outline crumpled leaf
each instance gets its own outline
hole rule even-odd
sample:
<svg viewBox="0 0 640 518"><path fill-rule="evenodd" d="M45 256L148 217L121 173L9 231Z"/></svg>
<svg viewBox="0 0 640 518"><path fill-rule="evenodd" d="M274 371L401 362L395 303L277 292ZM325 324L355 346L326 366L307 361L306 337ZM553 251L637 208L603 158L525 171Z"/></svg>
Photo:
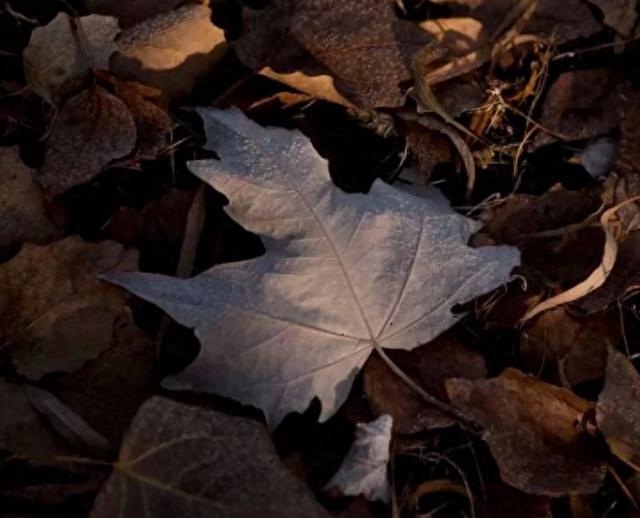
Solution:
<svg viewBox="0 0 640 518"><path fill-rule="evenodd" d="M227 50L223 31L211 23L211 10L207 7L197 4L187 4L177 9L159 14L136 25L122 32L117 41L119 52L114 55L111 61L111 71L121 79L134 80L158 88L166 99L172 99L189 93L200 78L210 71Z"/></svg>
<svg viewBox="0 0 640 518"><path fill-rule="evenodd" d="M390 489L387 473L387 466L390 456L390 445L393 420L390 415L383 415L369 423L358 423L354 442L339 469L327 484L324 490L337 489L344 495L355 496L362 494L370 500L389 501Z"/></svg>
<svg viewBox="0 0 640 518"><path fill-rule="evenodd" d="M606 466L592 438L578 430L576 423L591 407L588 402L559 387L544 383L513 369L506 369L499 377L475 382L461 379L450 379L446 385L449 396L453 404L459 407L479 423L485 431L483 435L498 465L502 480L525 493L559 496L570 493L587 494L598 490L606 473Z"/></svg>
<svg viewBox="0 0 640 518"><path fill-rule="evenodd" d="M60 371L71 372L80 367L88 360L97 356L111 345L114 321L122 310L126 294L121 290L97 279L97 275L117 271L132 271L136 268L137 256L136 252L125 252L121 245L112 242L86 243L77 238L70 237L47 246L25 245L17 256L0 265L0 341L6 348L17 371L28 379L37 380L46 373Z"/></svg>
<svg viewBox="0 0 640 518"><path fill-rule="evenodd" d="M327 517L328 513L317 503L304 485L285 469L277 455L266 430L257 422L175 402L161 397L154 397L142 406L126 435L113 472L96 499L90 518L111 518L115 516L179 516L235 518L252 516L305 517L316 518Z"/></svg>
<svg viewBox="0 0 640 518"><path fill-rule="evenodd" d="M21 161L18 147L0 148L0 249L16 244L27 242L45 244L54 240L62 235L61 229L49 219L44 207L44 198L40 188L34 178L34 172Z"/></svg>
<svg viewBox="0 0 640 518"><path fill-rule="evenodd" d="M393 417L395 433L408 434L430 429L443 428L455 424L455 419L428 405L421 396L395 375L378 355L372 355L363 368L363 383L369 404L377 414L389 414ZM444 401L449 401L443 383L450 378L482 379L487 375L484 359L481 354L467 348L460 339L446 333L429 343L411 351L389 351L389 356L403 371L431 394Z"/></svg>
<svg viewBox="0 0 640 518"><path fill-rule="evenodd" d="M48 140L44 160L38 175L39 182L48 193L55 196L74 186L87 182L99 174L113 160L124 157L133 151L136 141L136 126L130 111L122 101L101 87L94 87L74 96L65 103L58 114L54 127Z"/></svg>
<svg viewBox="0 0 640 518"><path fill-rule="evenodd" d="M29 44L23 52L25 75L31 88L39 95L54 104L79 90L92 69L108 69L110 56L117 50L114 40L119 30L117 19L109 16L92 15L73 19L65 13L59 13L48 25L34 29Z"/></svg>
<svg viewBox="0 0 640 518"><path fill-rule="evenodd" d="M85 7L88 11L114 16L118 18L122 27L126 28L153 16L173 9L184 2L184 0L86 0Z"/></svg>
<svg viewBox="0 0 640 518"><path fill-rule="evenodd" d="M562 136L567 140L581 140L601 136L618 126L625 113L630 107L633 90L630 82L609 69L601 68L600 69L572 70L561 74L551 87L546 97L539 122L544 128ZM540 132L535 140L532 149L556 141L556 137L546 132Z"/></svg>
<svg viewBox="0 0 640 518"><path fill-rule="evenodd" d="M604 16L604 23L615 30L623 36L627 38L631 36L638 17L636 0L587 0L592 4L600 8Z"/></svg>
<svg viewBox="0 0 640 518"><path fill-rule="evenodd" d="M412 56L429 41L429 36L414 24L398 18L393 9L393 3L386 0L362 0L358 2L346 2L339 0L307 0L303 3L292 0L274 0L262 10L244 9L241 36L234 48L243 62L256 71L269 67L273 72L281 74L298 72L304 74L307 81L318 76L332 76L339 94L359 106L369 108L384 106L395 107L403 105L405 95L399 84L411 78L409 64ZM305 91L320 96L317 89ZM299 83L298 89L305 88Z"/></svg>
<svg viewBox="0 0 640 518"><path fill-rule="evenodd" d="M237 111L202 110L210 146L223 158L190 163L191 171L231 199L226 212L245 228L262 236L267 252L263 257L217 267L188 280L150 274L114 275L107 278L159 306L184 326L195 327L203 351L190 367L171 381L171 385L221 394L263 409L270 425L276 426L289 411L304 411L315 396L322 402L321 421L328 419L346 399L356 374L376 346L409 350L438 336L462 317L450 311L455 304L468 301L506 281L519 260L518 251L510 247L468 248L466 242L478 225L452 211L444 201L414 197L377 180L368 195L343 193L332 185L327 165L304 136L294 131L261 128Z"/></svg>
<svg viewBox="0 0 640 518"><path fill-rule="evenodd" d="M613 453L640 472L640 375L630 360L621 353L611 348L608 360L604 388L599 397L596 407L596 420L600 431L605 437Z"/></svg>

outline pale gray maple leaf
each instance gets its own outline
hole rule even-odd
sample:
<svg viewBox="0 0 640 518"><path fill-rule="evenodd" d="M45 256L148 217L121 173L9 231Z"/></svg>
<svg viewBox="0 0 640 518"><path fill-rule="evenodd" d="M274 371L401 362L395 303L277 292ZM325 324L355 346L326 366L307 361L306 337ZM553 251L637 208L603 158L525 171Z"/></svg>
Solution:
<svg viewBox="0 0 640 518"><path fill-rule="evenodd" d="M393 420L390 415L386 414L369 423L358 423L356 429L356 435L353 443L339 469L325 486L326 490L336 488L340 490L343 495L353 496L364 495L367 499L388 502L390 494L390 488L387 473L387 466L390 456L389 452Z"/></svg>
<svg viewBox="0 0 640 518"><path fill-rule="evenodd" d="M197 359L183 372L169 380L169 387L213 392L263 409L270 426L276 426L289 411L303 412L315 396L322 404L320 420L328 419L346 399L355 376L375 347L409 350L426 343L456 323L463 315L451 313L452 306L472 299L508 281L511 269L519 263L519 252L510 246L471 248L465 244L479 224L456 213L440 200L416 197L377 180L368 194L346 194L332 184L325 159L320 157L308 139L297 131L259 126L238 111L206 110L201 110L208 138L207 147L216 151L222 159L191 162L190 168L197 176L228 197L227 213L245 228L260 235L268 252L255 259L217 266L191 279L181 279L146 273L109 276L110 280L160 307L181 324L193 328L203 347Z"/></svg>

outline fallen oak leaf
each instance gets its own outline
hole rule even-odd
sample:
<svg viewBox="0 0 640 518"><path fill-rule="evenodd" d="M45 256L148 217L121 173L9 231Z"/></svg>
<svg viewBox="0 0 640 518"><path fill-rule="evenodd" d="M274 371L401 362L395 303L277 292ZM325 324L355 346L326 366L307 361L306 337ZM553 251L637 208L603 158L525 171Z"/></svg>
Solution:
<svg viewBox="0 0 640 518"><path fill-rule="evenodd" d="M325 486L324 491L337 490L344 495L354 496L363 495L370 500L379 500L388 503L390 495L390 488L387 473L387 466L390 456L390 444L392 436L393 418L388 415L383 415L369 423L358 423L356 427L356 435L353 443L339 469Z"/></svg>
<svg viewBox="0 0 640 518"><path fill-rule="evenodd" d="M76 92L80 89L92 70L101 69L107 70L109 66L109 58L117 49L114 40L119 31L117 19L109 16L91 15L74 19L65 13L60 13L46 26L37 28L33 31L30 41L23 54L26 79L33 91L53 104L57 104L69 95Z"/></svg>
<svg viewBox="0 0 640 518"><path fill-rule="evenodd" d="M96 86L69 99L61 108L50 136L47 141L44 160L37 177L39 182L50 195L57 196L70 188L88 181L100 174L107 165L114 160L125 157L133 151L136 141L136 126L130 111L122 101L101 87Z"/></svg>
<svg viewBox="0 0 640 518"><path fill-rule="evenodd" d="M194 327L203 347L200 355L186 371L168 381L169 385L216 393L262 408L270 426L275 426L291 411L303 412L315 396L323 403L320 418L324 422L345 401L357 372L374 349L389 362L382 348L411 349L434 338L462 318L450 312L452 307L488 291L507 281L520 256L512 247L468 248L465 243L477 227L476 223L453 212L445 202L415 197L377 180L368 195L343 193L333 186L325 163L305 137L294 131L261 128L237 111L202 110L210 147L223 159L191 162L191 171L232 200L225 210L241 225L262 236L268 253L255 259L219 266L188 280L150 274L110 275L105 278L158 305L184 326ZM451 412L449 406L421 391L430 402Z"/></svg>
<svg viewBox="0 0 640 518"><path fill-rule="evenodd" d="M141 407L124 439L120 454L111 475L96 498L90 518L110 518L119 514L123 516L181 516L235 518L251 516L262 516L326 518L328 514L315 500L303 483L288 472L277 455L265 428L258 422L176 402L160 397L153 397Z"/></svg>
<svg viewBox="0 0 640 518"><path fill-rule="evenodd" d="M118 18L122 27L127 28L139 22L164 12L172 10L185 1L183 0L86 0L85 7L88 11L106 15L114 16Z"/></svg>
<svg viewBox="0 0 640 518"><path fill-rule="evenodd" d="M581 433L576 427L576 422L583 414L591 409L590 403L561 388L545 383L514 369L506 369L498 378L475 381L452 379L446 383L447 391L453 404L458 405L480 423L484 430L483 439L488 445L498 465L502 481L526 493L554 496L560 496L570 493L587 494L598 490L606 473L606 466L592 438Z"/></svg>

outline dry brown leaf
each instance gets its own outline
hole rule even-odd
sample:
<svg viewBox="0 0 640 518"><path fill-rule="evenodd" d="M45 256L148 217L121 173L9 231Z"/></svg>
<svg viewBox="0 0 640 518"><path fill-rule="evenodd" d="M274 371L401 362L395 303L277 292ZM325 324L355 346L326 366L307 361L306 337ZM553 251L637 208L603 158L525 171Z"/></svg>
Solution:
<svg viewBox="0 0 640 518"><path fill-rule="evenodd" d="M633 90L631 83L610 69L600 68L599 69L573 70L563 73L553 84L547 94L539 124L557 135L561 135L567 140L581 140L596 137L607 133L619 125L622 118L630 106ZM536 138L531 150L558 140L548 132L540 132Z"/></svg>
<svg viewBox="0 0 640 518"><path fill-rule="evenodd" d="M154 397L142 406L126 436L113 472L96 499L90 518L111 518L119 514L129 517L155 516L242 517L261 516L325 518L329 515L315 500L303 483L288 472L276 454L267 430L259 423L249 419L229 416L212 410L190 406L159 397Z"/></svg>
<svg viewBox="0 0 640 518"><path fill-rule="evenodd" d="M551 509L552 499L544 496L527 494L498 481L489 484L486 490L484 499L476 499L477 514L479 518L513 518L516 509L518 518L552 518L552 513Z"/></svg>
<svg viewBox="0 0 640 518"><path fill-rule="evenodd" d="M49 219L43 205L44 198L40 188L34 179L34 171L24 165L20 158L18 147L0 148L0 249L27 242L46 244L62 236L62 231L56 224Z"/></svg>
<svg viewBox="0 0 640 518"><path fill-rule="evenodd" d="M487 443L499 467L502 480L516 488L527 493L556 496L572 493L587 494L598 490L606 473L606 465L602 460L591 438L580 432L576 426L576 421L591 408L590 403L561 388L541 382L514 369L507 369L499 377L475 382L458 379L449 380L446 384L447 391L452 402L477 421L485 430L483 438Z"/></svg>
<svg viewBox="0 0 640 518"><path fill-rule="evenodd" d="M130 111L124 103L101 87L94 87L68 100L61 109L47 143L45 157L38 175L39 182L48 193L55 196L74 186L87 182L102 172L109 163L132 152L136 141L136 126Z"/></svg>
<svg viewBox="0 0 640 518"><path fill-rule="evenodd" d="M365 365L363 378L365 391L369 399L369 403L376 414L389 414L393 417L394 432L403 434L416 433L423 430L447 427L456 423L453 419L434 408L427 405L422 398L392 372L378 355L372 355ZM444 384L448 378L482 379L487 375L483 357L478 353L470 350L456 337L445 334L429 343L411 351L388 351L388 354L397 365L427 391L442 400L448 400Z"/></svg>
<svg viewBox="0 0 640 518"><path fill-rule="evenodd" d="M602 12L604 16L604 23L618 32L618 33L627 38L631 36L638 17L636 0L587 0L593 5L597 6Z"/></svg>
<svg viewBox="0 0 640 518"><path fill-rule="evenodd" d="M298 71L287 73L279 73L268 67L266 67L258 72L264 76L274 80L317 98L342 105L348 108L354 108L354 105L338 92L335 87L333 78L328 75L324 75L310 76Z"/></svg>
<svg viewBox="0 0 640 518"><path fill-rule="evenodd" d="M609 355L605 379L605 386L599 397L596 407L596 419L600 431L605 437L613 453L636 470L640 471L640 375L626 356L612 349Z"/></svg>
<svg viewBox="0 0 640 518"><path fill-rule="evenodd" d="M620 323L617 315L610 313L592 316L583 320L570 315L565 308L554 308L530 322L523 331L520 351L524 358L528 371L535 373L541 372L546 368L556 375L558 382L565 381L572 385L601 377L605 372L608 349L616 344L620 336Z"/></svg>
<svg viewBox="0 0 640 518"><path fill-rule="evenodd" d="M93 69L108 69L109 58L117 49L114 40L119 31L117 19L106 16L94 15L72 19L65 13L60 13L46 26L37 28L33 31L30 42L23 54L25 75L30 87L39 95L54 104L79 90Z"/></svg>
<svg viewBox="0 0 640 518"><path fill-rule="evenodd" d="M121 245L112 242L86 243L77 238L71 237L47 246L25 245L19 254L9 261L0 265L0 285L4 286L0 294L0 342L8 352L17 371L28 379L37 380L46 373L58 371L72 372L110 347L112 339L114 320L121 313L126 294L122 290L97 279L99 274L136 270L137 253L124 251Z"/></svg>
<svg viewBox="0 0 640 518"><path fill-rule="evenodd" d="M32 406L22 385L8 382L4 378L0 378L0 450L25 457L46 457L68 453L68 449L63 440L54 433L38 415Z"/></svg>
<svg viewBox="0 0 640 518"><path fill-rule="evenodd" d="M129 109L135 122L137 135L137 142L135 155L137 159L155 159L159 153L167 148L167 135L176 126L167 111L155 104L152 100L160 97L161 92L154 88L135 82L116 82L115 93L126 105Z"/></svg>
<svg viewBox="0 0 640 518"><path fill-rule="evenodd" d="M122 32L117 41L119 50L111 59L111 70L117 77L127 80L134 80L160 89L165 99L171 99L182 96L190 92L198 80L211 71L214 66L225 53L227 47L222 30L212 24L210 19L211 11L208 7L196 4L187 4L175 10L160 14L144 21Z"/></svg>
<svg viewBox="0 0 640 518"><path fill-rule="evenodd" d="M129 309L125 309L116 319L113 328L113 338L110 347L97 358L89 361L78 370L70 374L60 375L48 381L47 388L83 418L91 426L106 437L114 444L118 444L122 436L141 404L155 392L157 378L155 346L151 340L136 327Z"/></svg>
<svg viewBox="0 0 640 518"><path fill-rule="evenodd" d="M317 82L317 76L332 76L339 94L359 106L369 108L384 106L395 107L403 105L405 96L400 84L411 79L409 64L411 57L429 41L428 35L412 23L399 19L394 12L392 3L387 0L363 0L359 2L346 2L339 0L309 0L302 2L287 0L273 0L267 8L260 10L244 9L242 35L235 47L241 60L257 72L269 66L277 74L301 73ZM317 95L317 91L308 93Z"/></svg>
<svg viewBox="0 0 640 518"><path fill-rule="evenodd" d="M452 155L447 138L441 133L427 128L422 125L412 121L407 121L399 119L396 126L397 130L405 137L409 148L416 161L421 174L425 179L429 179L435 167L441 163L446 163L452 160Z"/></svg>
<svg viewBox="0 0 640 518"><path fill-rule="evenodd" d="M164 12L169 11L175 8L179 5L185 2L185 0L86 0L85 7L88 11L117 17L120 21L120 25L125 28Z"/></svg>

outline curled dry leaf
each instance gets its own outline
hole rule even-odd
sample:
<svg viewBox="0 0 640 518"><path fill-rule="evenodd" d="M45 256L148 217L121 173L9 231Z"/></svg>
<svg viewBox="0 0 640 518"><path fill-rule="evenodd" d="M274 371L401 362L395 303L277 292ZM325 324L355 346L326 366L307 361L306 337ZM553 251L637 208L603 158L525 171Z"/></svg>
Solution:
<svg viewBox="0 0 640 518"><path fill-rule="evenodd" d="M259 10L245 9L242 22L242 34L235 48L241 60L254 70L259 71L267 67L277 74L302 73L306 83L314 85L313 91L303 90L313 95L321 93L317 85L327 86L327 76L332 76L339 94L360 107L371 108L382 106L397 107L404 104L404 93L399 84L412 78L408 65L412 56L429 41L428 35L412 23L399 19L394 12L392 2L385 0L362 0L358 2L346 2L339 0L309 0L302 2L287 0L273 0L267 8ZM305 89L304 82L298 82L296 88Z"/></svg>
<svg viewBox="0 0 640 518"><path fill-rule="evenodd" d="M72 372L110 347L112 338L114 321L122 310L126 294L122 290L98 280L97 276L109 272L135 270L137 260L136 253L124 251L121 245L111 242L90 244L75 238L67 238L47 246L25 245L17 256L0 266L0 283L3 287L0 297L0 338L18 372L29 379L36 380L48 372Z"/></svg>
<svg viewBox="0 0 640 518"><path fill-rule="evenodd" d="M640 471L640 376L631 361L621 353L611 349L608 360L604 388L599 397L596 407L596 418L599 429L606 439L613 453L636 470Z"/></svg>
<svg viewBox="0 0 640 518"><path fill-rule="evenodd" d="M175 8L179 5L185 2L185 0L86 0L85 7L88 11L106 15L110 15L118 18L121 26L125 28L147 19Z"/></svg>
<svg viewBox="0 0 640 518"><path fill-rule="evenodd" d="M130 111L122 101L101 87L93 87L71 98L62 107L46 145L44 161L38 175L39 182L48 193L55 196L74 186L87 182L102 172L109 163L132 153L136 142L136 126Z"/></svg>
<svg viewBox="0 0 640 518"><path fill-rule="evenodd" d="M111 61L111 71L120 79L133 80L158 88L167 100L182 96L190 92L198 80L208 73L226 52L226 44L223 31L211 23L211 10L203 5L187 4L177 9L163 13L142 22L122 32L117 41L119 52L114 55Z"/></svg>
<svg viewBox="0 0 640 518"><path fill-rule="evenodd" d="M324 518L329 515L314 499L304 484L287 471L276 454L268 433L260 423L244 418L234 417L214 411L190 406L159 397L154 397L142 406L126 435L113 472L96 499L90 518L111 518L119 513L123 516L179 516L235 518L253 516L263 516Z"/></svg>
<svg viewBox="0 0 640 518"><path fill-rule="evenodd" d="M528 370L534 373L542 372L544 368L555 374L558 381L565 381L571 385L601 377L605 372L608 349L616 344L620 336L620 323L617 315L609 313L583 318L574 317L564 308L555 308L539 316L528 323L523 332L520 350Z"/></svg>
<svg viewBox="0 0 640 518"><path fill-rule="evenodd" d="M487 380L473 381L457 379L449 380L446 385L451 401L473 417L485 430L483 438L487 443L499 467L502 480L516 488L527 493L556 496L572 493L587 494L598 490L606 473L606 467L593 440L579 431L576 426L577 420L592 407L588 402L561 388L541 382L514 369L507 369L499 377Z"/></svg>
<svg viewBox="0 0 640 518"><path fill-rule="evenodd" d="M27 242L45 244L61 237L62 231L47 215L43 204L44 198L41 190L34 178L34 171L24 165L20 158L18 147L0 148L0 249Z"/></svg>
<svg viewBox="0 0 640 518"><path fill-rule="evenodd" d="M328 419L346 399L357 372L375 348L412 349L434 338L462 318L450 310L457 304L474 298L507 281L513 267L519 263L518 251L509 247L470 248L465 244L478 225L452 211L446 202L418 198L377 180L368 195L343 193L332 184L327 165L304 136L295 131L262 128L237 111L202 110L209 146L223 159L191 162L191 171L232 200L225 211L241 225L262 237L268 253L255 259L215 267L189 280L150 274L112 275L107 278L161 307L181 324L195 328L203 349L193 364L169 382L171 387L185 387L224 395L263 409L271 427L276 425L291 411L303 412L315 396L322 402L321 421Z"/></svg>
<svg viewBox="0 0 640 518"><path fill-rule="evenodd" d="M373 410L379 414L389 414L393 417L395 433L415 433L425 430L450 426L455 424L455 420L429 405L405 383L395 375L378 355L372 355L363 368L364 389ZM482 379L487 375L484 359L481 355L465 347L463 343L453 335L445 334L427 344L410 351L389 351L388 354L399 367L430 393L445 401L449 400L443 383L449 378Z"/></svg>
<svg viewBox="0 0 640 518"><path fill-rule="evenodd" d="M601 136L618 126L630 105L633 89L629 81L609 69L602 68L598 69L574 70L563 73L552 85L545 99L542 114L539 121L541 126L566 140L581 140ZM532 149L534 149L557 140L555 136L547 132L540 132L534 141Z"/></svg>
<svg viewBox="0 0 640 518"><path fill-rule="evenodd" d="M638 18L637 5L636 0L588 0L591 4L596 6L601 10L604 17L604 23L615 30L620 34L626 38L631 36Z"/></svg>
<svg viewBox="0 0 640 518"><path fill-rule="evenodd" d="M341 494L352 496L363 495L370 500L389 501L390 489L387 473L387 466L390 456L390 445L392 434L393 418L388 415L383 415L369 423L358 423L354 442L339 469L327 484L325 490L338 489Z"/></svg>
<svg viewBox="0 0 640 518"><path fill-rule="evenodd" d="M66 13L59 13L47 26L36 28L33 32L29 44L23 53L25 74L28 83L37 94L55 104L79 90L92 70L101 69L108 69L110 56L117 50L114 40L119 30L117 19L109 16L93 15L71 19Z"/></svg>

